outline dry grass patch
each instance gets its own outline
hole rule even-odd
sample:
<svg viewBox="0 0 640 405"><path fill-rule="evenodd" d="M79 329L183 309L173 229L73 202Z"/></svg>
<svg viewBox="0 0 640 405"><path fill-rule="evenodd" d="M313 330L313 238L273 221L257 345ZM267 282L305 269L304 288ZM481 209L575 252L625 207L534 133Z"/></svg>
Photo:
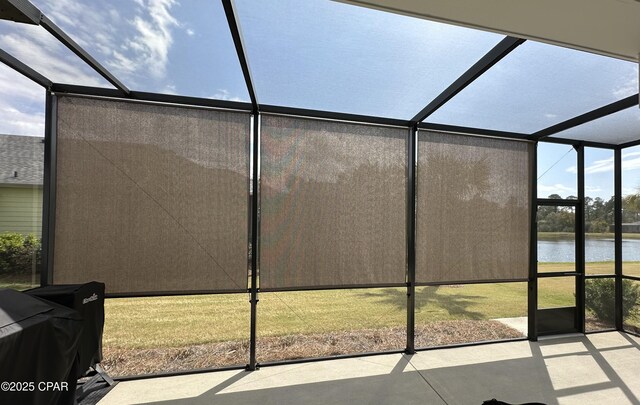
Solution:
<svg viewBox="0 0 640 405"><path fill-rule="evenodd" d="M248 360L248 341L213 343L183 347L172 347L152 349L119 348L105 347L103 365L110 375L118 376L198 369L204 368L246 364ZM379 351L400 350L404 348L406 341L406 329L401 327L388 327L384 328L325 333L301 334L258 338L257 346L258 362L320 357ZM479 321L451 320L420 325L416 327L416 347L430 347L490 340L498 340L524 337L521 333L496 321Z"/></svg>

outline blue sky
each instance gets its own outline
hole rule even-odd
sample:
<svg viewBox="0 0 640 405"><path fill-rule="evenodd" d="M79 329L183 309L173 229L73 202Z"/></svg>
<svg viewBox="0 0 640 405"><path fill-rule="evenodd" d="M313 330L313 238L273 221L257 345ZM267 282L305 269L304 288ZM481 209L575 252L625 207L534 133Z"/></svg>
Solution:
<svg viewBox="0 0 640 405"><path fill-rule="evenodd" d="M260 103L409 119L477 60L502 39L500 35L365 9L326 0L235 0ZM104 0L100 2L32 0L44 12L129 87L138 90L231 100L248 101L248 96L220 1L204 0ZM529 133L638 92L638 64L527 41L438 111L426 121ZM0 47L56 82L110 87L106 82L41 28L0 20ZM44 126L44 90L3 65L0 69L0 133L42 135ZM575 154L563 145L544 146L539 153L540 174L553 166L540 180L539 195L575 195ZM612 152L590 149L586 155L587 194L608 199L612 185ZM633 179L640 178L640 151L625 152L625 193L637 187ZM637 120L640 129L640 114L632 113Z"/></svg>

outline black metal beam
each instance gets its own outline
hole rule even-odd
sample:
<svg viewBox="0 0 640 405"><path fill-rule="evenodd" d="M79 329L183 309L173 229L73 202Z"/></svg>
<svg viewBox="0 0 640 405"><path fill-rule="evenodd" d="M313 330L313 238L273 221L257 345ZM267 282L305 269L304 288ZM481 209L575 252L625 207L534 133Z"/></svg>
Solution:
<svg viewBox="0 0 640 405"><path fill-rule="evenodd" d="M556 272L539 272L537 275L538 278L546 278L565 277L575 277L580 275L577 271L558 271Z"/></svg>
<svg viewBox="0 0 640 405"><path fill-rule="evenodd" d="M113 380L118 382L125 381L132 381L148 379L155 378L168 377L188 375L192 375L204 373L227 371L237 370L241 370L246 367L239 365L237 366L216 367L187 370L174 371L170 372L161 372L144 374L134 375L130 375L118 377L113 377Z"/></svg>
<svg viewBox="0 0 640 405"><path fill-rule="evenodd" d="M0 0L0 19L2 19L26 24L39 25L42 14L33 4L26 0Z"/></svg>
<svg viewBox="0 0 640 405"><path fill-rule="evenodd" d="M620 147L618 145L599 142L578 140L571 139L558 137L552 136L554 137L546 137L540 140L540 142L577 146L581 145L587 147L591 147L605 149L609 149L613 150Z"/></svg>
<svg viewBox="0 0 640 405"><path fill-rule="evenodd" d="M251 102L255 112L259 112L259 105L252 77L241 31L239 26L238 19L235 9L234 0L222 0L226 18L228 23L235 47L238 58L243 74Z"/></svg>
<svg viewBox="0 0 640 405"><path fill-rule="evenodd" d="M352 122L362 123L374 125L384 125L409 128L413 125L411 121L380 117L335 112L267 105L262 104L260 108L260 112L284 115ZM126 99L177 104L249 111L253 111L253 105L246 102L239 102L145 92L131 91ZM528 134L440 124L430 123L419 123L417 128L422 129L464 134L472 136L476 135L528 141ZM123 98L122 93L114 89L108 89L96 87L71 85L54 83L51 88L53 92L117 98ZM545 138L542 142L578 145L607 149L617 149L619 145L608 144L595 142L573 140L554 137Z"/></svg>
<svg viewBox="0 0 640 405"><path fill-rule="evenodd" d="M409 128L413 125L410 121L379 117L354 114L315 110L269 105L263 105L260 105L260 112L282 115L296 116L331 120L355 122L360 123L375 124L391 126L405 127Z"/></svg>
<svg viewBox="0 0 640 405"><path fill-rule="evenodd" d="M540 198L536 200L538 206L558 206L575 207L579 206L580 203L578 199L554 199L544 198Z"/></svg>
<svg viewBox="0 0 640 405"><path fill-rule="evenodd" d="M577 157L577 178L578 204L575 211L575 229L576 237L575 242L576 261L575 263L577 275L575 282L576 294L576 306L577 310L576 319L576 329L582 333L585 333L585 275L586 271L585 266L585 230L586 226L585 219L585 195L584 146L580 145L576 147Z"/></svg>
<svg viewBox="0 0 640 405"><path fill-rule="evenodd" d="M55 93L61 93L111 98L118 98L122 101L142 101L173 104L178 104L186 106L203 107L207 107L238 110L252 112L252 106L250 103L221 100L164 94L134 91L130 91L125 98L120 91L113 89L108 89L95 87L71 85L55 83L51 87L51 91Z"/></svg>
<svg viewBox="0 0 640 405"><path fill-rule="evenodd" d="M628 334L638 337L640 337L640 334L634 332L629 330L624 330L625 333Z"/></svg>
<svg viewBox="0 0 640 405"><path fill-rule="evenodd" d="M114 293L106 293L105 298L115 299L124 298L132 298L155 297L181 296L194 295L208 295L231 294L247 293L247 289L234 289L232 290L172 290L168 291L136 292Z"/></svg>
<svg viewBox="0 0 640 405"><path fill-rule="evenodd" d="M421 122L461 91L517 47L526 41L524 39L516 38L507 36L470 68L410 120L416 122Z"/></svg>
<svg viewBox="0 0 640 405"><path fill-rule="evenodd" d="M416 270L416 249L415 245L416 237L416 180L417 158L417 144L418 130L415 124L409 131L408 135L407 150L407 193L406 232L407 276L406 280L407 284L407 329L406 354L415 354L415 292Z"/></svg>
<svg viewBox="0 0 640 405"><path fill-rule="evenodd" d="M0 62L4 63L4 64L38 84L47 89L51 88L53 83L47 78L20 61L5 51L0 48Z"/></svg>
<svg viewBox="0 0 640 405"><path fill-rule="evenodd" d="M639 139L637 140L636 140L628 142L618 145L618 148L622 149L626 148L640 145L640 139Z"/></svg>
<svg viewBox="0 0 640 405"><path fill-rule="evenodd" d="M585 279L591 279L610 278L615 278L615 274L586 274L585 277Z"/></svg>
<svg viewBox="0 0 640 405"><path fill-rule="evenodd" d="M48 90L46 94L45 113L45 129L44 162L43 193L42 228L42 251L41 278L40 282L41 286L46 286L53 283L53 263L54 253L55 231L56 193L56 165L57 147L56 122L57 100Z"/></svg>
<svg viewBox="0 0 640 405"><path fill-rule="evenodd" d="M258 276L260 259L260 210L259 206L260 202L260 147L261 143L260 136L260 116L257 112L253 114L251 143L252 161L251 169L252 171L251 182L251 220L250 224L251 228L251 261L250 286L249 290L250 298L250 338L248 371L255 371L258 367L256 352L257 330L258 281Z"/></svg>
<svg viewBox="0 0 640 405"><path fill-rule="evenodd" d="M260 288L259 292L284 292L307 291L339 290L354 289L386 288L399 288L406 287L406 283L387 283L383 284L355 284L333 285L305 286L286 287L270 288Z"/></svg>
<svg viewBox="0 0 640 405"><path fill-rule="evenodd" d="M579 116L572 118L560 123L539 131L532 134L531 139L540 140L554 134L577 126L614 113L633 106L637 106L638 102L638 94L626 98L588 112Z"/></svg>
<svg viewBox="0 0 640 405"><path fill-rule="evenodd" d="M501 131L478 128L457 126L444 124L428 123L421 122L417 124L419 129L465 134L472 135L477 135L518 140L525 141L530 141L527 134L514 132Z"/></svg>
<svg viewBox="0 0 640 405"><path fill-rule="evenodd" d="M418 286L430 286L453 285L464 285L487 284L512 283L523 282L527 282L529 278L518 278L514 279L490 279L468 280L439 281L437 282L416 282L415 285Z"/></svg>
<svg viewBox="0 0 640 405"><path fill-rule="evenodd" d="M47 17L42 15L40 23L42 27L46 30L92 68L120 91L125 94L129 94L129 89L121 82L109 71L96 60L86 51L72 39L60 28Z"/></svg>
<svg viewBox="0 0 640 405"><path fill-rule="evenodd" d="M617 330L623 331L623 302L622 279L623 275L622 256L622 153L621 149L614 150L614 231L615 271L615 326Z"/></svg>
<svg viewBox="0 0 640 405"><path fill-rule="evenodd" d="M538 209L537 200L537 143L532 146L530 158L531 159L529 176L530 185L529 183L530 194L529 199L530 211L529 238L530 236L529 251L528 293L528 339L535 342L538 338L537 327L538 286L537 271L537 207Z"/></svg>

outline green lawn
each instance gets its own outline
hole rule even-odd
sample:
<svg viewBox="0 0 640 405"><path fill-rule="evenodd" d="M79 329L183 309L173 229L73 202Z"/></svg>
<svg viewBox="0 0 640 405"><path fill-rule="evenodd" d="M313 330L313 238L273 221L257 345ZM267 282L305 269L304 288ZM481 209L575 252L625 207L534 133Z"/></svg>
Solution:
<svg viewBox="0 0 640 405"><path fill-rule="evenodd" d="M213 295L108 299L105 304L106 316L104 342L106 347L133 348L178 347L206 343L248 339L249 323L249 311L248 294ZM404 288L365 289L262 293L258 307L258 336L267 336L342 331L404 325L406 321L406 292ZM416 323L420 324L443 320L468 319L475 320L527 316L527 283L500 283L457 286L423 287L416 288ZM539 280L539 308L574 305L574 277ZM589 263L587 269L590 274L598 273L613 274L613 263ZM571 271L574 265L565 263L541 263L538 271ZM628 262L624 268L626 274L640 275L640 262ZM27 288L31 285L15 280L5 280L6 286Z"/></svg>
<svg viewBox="0 0 640 405"><path fill-rule="evenodd" d="M128 348L174 347L230 340L248 339L249 321L248 294L174 297L111 299L106 302L105 345ZM405 325L406 320L406 292L404 288L367 289L261 293L258 308L258 336L271 336L351 330ZM416 289L416 324L453 319L488 319L527 316L527 283L500 283L457 286L421 287ZM568 277L539 280L539 308L574 305L575 278ZM571 264L544 263L539 265L539 271L571 271ZM588 273L613 273L611 263L593 263L588 266ZM625 263L625 273L640 275L640 263Z"/></svg>
<svg viewBox="0 0 640 405"><path fill-rule="evenodd" d="M124 348L174 347L248 338L249 322L248 294L109 299L106 304L105 345ZM406 320L406 292L404 288L367 289L261 293L258 308L258 336L271 336L351 330L405 325ZM457 286L421 287L416 289L416 324L442 320L463 319L488 319L527 316L527 290L526 283L501 283ZM540 308L574 305L574 277L540 280L539 299ZM540 264L540 271L564 271L570 269L570 264ZM599 272L610 264L593 264L594 272ZM640 263L634 263L635 269L640 269Z"/></svg>
<svg viewBox="0 0 640 405"><path fill-rule="evenodd" d="M248 295L244 294L216 295L154 298L124 298L107 300L105 307L106 317L104 340L105 346L129 348L175 347L231 340L248 339L249 323ZM268 336L353 330L405 325L406 320L406 288L381 288L377 289L366 289L263 293L258 304L258 336ZM420 287L416 289L416 324L455 319L486 319L525 316L527 312L526 283L494 284L433 287Z"/></svg>

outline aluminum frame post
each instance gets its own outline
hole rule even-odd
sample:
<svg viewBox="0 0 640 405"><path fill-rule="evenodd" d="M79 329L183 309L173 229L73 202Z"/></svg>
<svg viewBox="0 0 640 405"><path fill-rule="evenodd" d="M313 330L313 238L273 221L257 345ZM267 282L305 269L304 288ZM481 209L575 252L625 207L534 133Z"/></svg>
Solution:
<svg viewBox="0 0 640 405"><path fill-rule="evenodd" d="M579 145L575 147L577 154L577 173L578 203L575 214L576 234L575 253L576 251L576 268L577 276L575 277L576 291L576 307L578 312L576 315L576 329L582 333L585 333L585 272L585 209L585 182L584 159L584 146Z"/></svg>
<svg viewBox="0 0 640 405"><path fill-rule="evenodd" d="M250 335L249 362L246 369L249 371L253 371L259 368L257 361L256 351L257 331L257 305L259 301L258 294L259 250L259 212L260 194L259 196L260 156L260 116L257 112L253 115L252 122L252 135L251 139L252 163L251 168L252 172L251 197L251 273L249 293L250 293Z"/></svg>
<svg viewBox="0 0 640 405"><path fill-rule="evenodd" d="M538 295L537 260L537 167L537 150L538 144L537 142L532 145L531 159L530 200L531 211L530 214L530 254L529 269L528 292L528 339L531 341L537 341L538 336L537 331L537 315Z"/></svg>
<svg viewBox="0 0 640 405"><path fill-rule="evenodd" d="M614 226L615 252L615 327L618 331L623 331L623 287L622 280L623 276L622 255L622 168L622 149L616 149L614 152L614 207L615 211Z"/></svg>
<svg viewBox="0 0 640 405"><path fill-rule="evenodd" d="M42 222L42 261L40 271L40 282L41 286L46 286L53 283L53 264L55 237L56 188L57 135L56 131L57 121L57 97L50 92L46 90L45 107L45 123L44 156L43 197Z"/></svg>
<svg viewBox="0 0 640 405"><path fill-rule="evenodd" d="M409 130L407 146L407 214L406 219L407 239L407 316L407 337L405 353L410 354L415 354L415 277L416 261L415 250L416 222L416 182L417 160L417 143L418 129L416 124Z"/></svg>

